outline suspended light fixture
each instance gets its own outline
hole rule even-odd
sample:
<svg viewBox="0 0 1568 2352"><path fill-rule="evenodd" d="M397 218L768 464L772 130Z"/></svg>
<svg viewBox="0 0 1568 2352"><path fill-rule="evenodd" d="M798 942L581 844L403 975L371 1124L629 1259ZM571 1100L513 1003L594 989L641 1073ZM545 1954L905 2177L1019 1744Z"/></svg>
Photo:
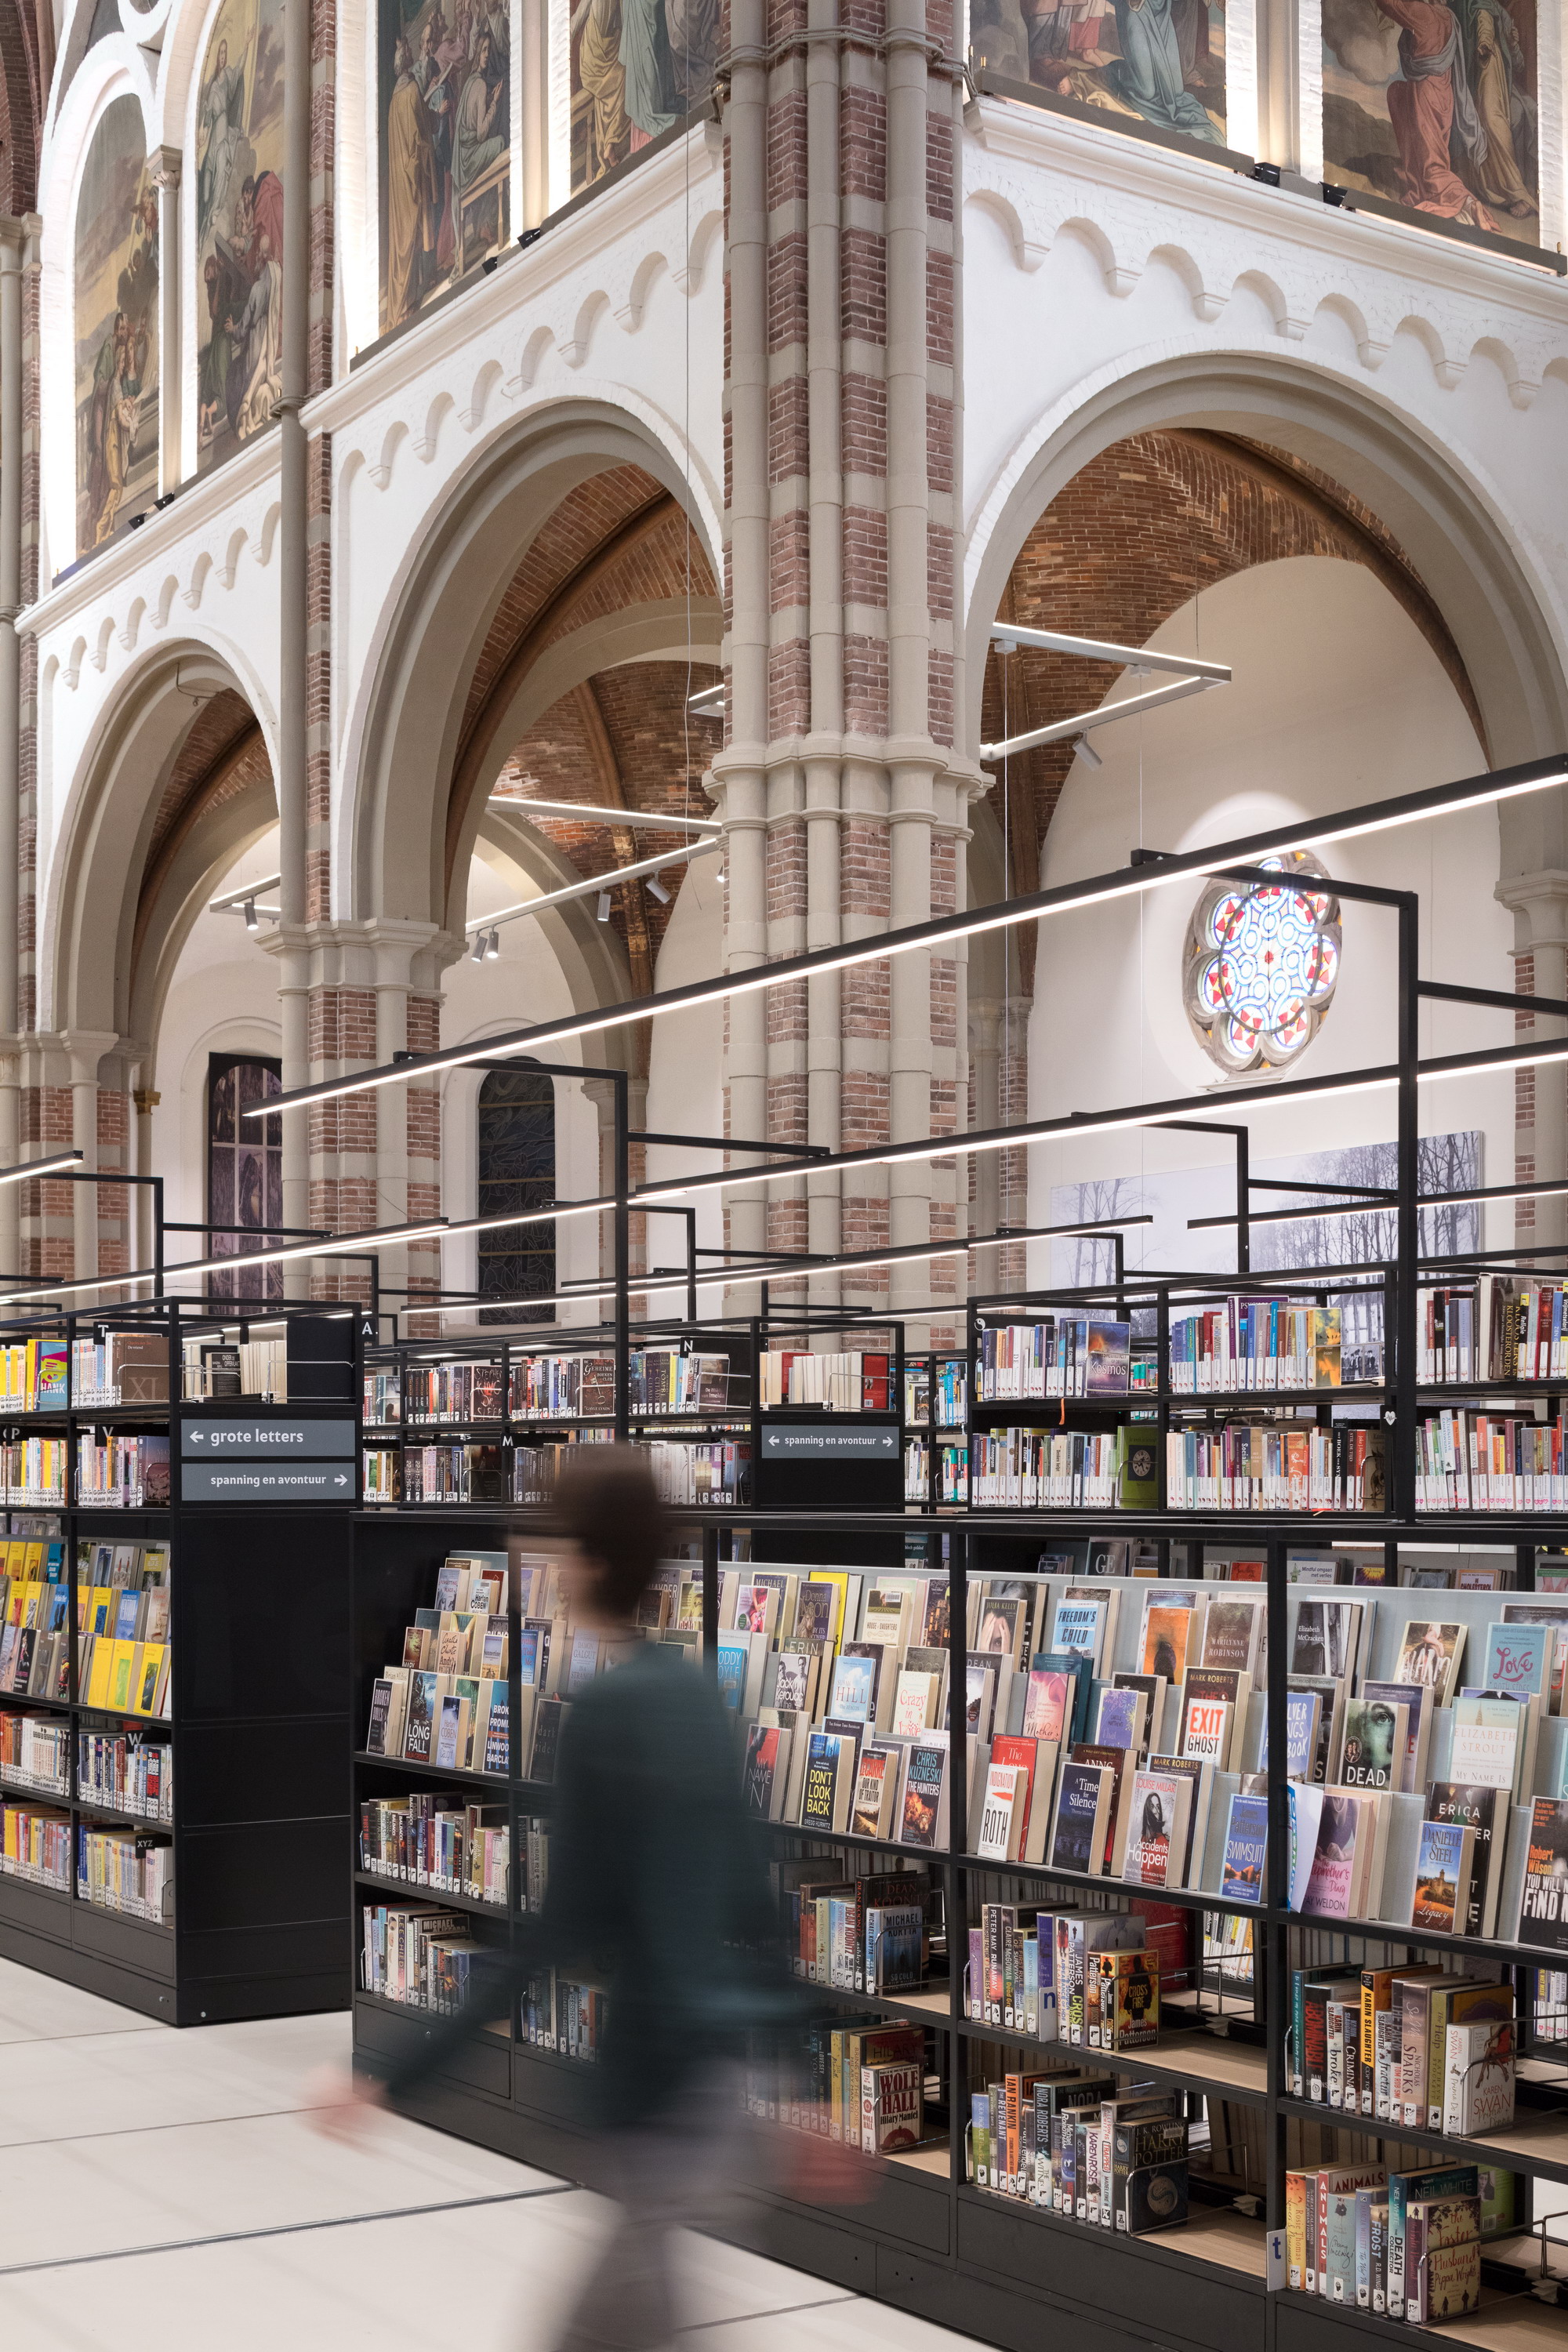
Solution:
<svg viewBox="0 0 1568 2352"><path fill-rule="evenodd" d="M682 986L495 1035L394 1065L291 1090L242 1113L248 1119L396 1083L476 1060L510 1054L531 1054L547 1045L605 1032L707 1002L732 999L919 950L942 951L958 940L1132 898L1295 848L1352 839L1568 784L1568 759L1553 758L1314 817L1281 818L1273 827L1252 835L1127 866L1111 873L1016 896L978 908ZM1532 1059L1568 1057L1568 1043ZM573 887L574 897L598 887L592 882ZM1450 1075L1445 1065L1425 1074Z"/></svg>
<svg viewBox="0 0 1568 2352"><path fill-rule="evenodd" d="M602 924L607 924L611 919L611 900L610 892L606 889L601 889L598 895L596 910L598 921Z"/></svg>

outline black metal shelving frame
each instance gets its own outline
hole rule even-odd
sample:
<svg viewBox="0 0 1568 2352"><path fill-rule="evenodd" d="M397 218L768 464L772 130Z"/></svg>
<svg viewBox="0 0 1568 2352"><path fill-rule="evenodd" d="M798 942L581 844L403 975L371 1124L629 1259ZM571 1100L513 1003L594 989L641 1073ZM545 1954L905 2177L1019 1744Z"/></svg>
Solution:
<svg viewBox="0 0 1568 2352"><path fill-rule="evenodd" d="M247 1397L184 1399L182 1340L268 1325L296 1333L334 1314L331 1303L165 1298L91 1311L37 1313L0 1327L0 1344L32 1338L65 1344L105 1330L163 1334L169 1347L169 1401L5 1414L3 1435L52 1435L65 1441L65 1487L60 1499L10 1506L9 1515L35 1530L47 1522L66 1549L70 1699L58 1702L6 1691L0 1709L56 1718L70 1726L68 1790L62 1794L0 1779L0 1799L58 1809L70 1818L71 1885L61 1890L0 1871L0 1954L171 2023L191 2024L346 2007L351 1901L342 1878L350 1829L345 1682L349 1648L349 1522L358 1476L337 1503L199 1504L182 1497L182 1430L188 1422L296 1412L350 1425L343 1466L357 1475L360 1319L337 1309L343 1355L334 1396L296 1396L291 1406ZM170 1685L166 1717L121 1716L79 1696L78 1546L88 1539L166 1543L170 1560ZM104 1907L79 1895L74 1860L80 1825L126 1828L173 1845L173 1900L163 1923ZM132 1730L169 1744L174 1766L173 1818L155 1821L100 1804L79 1785L77 1733ZM169 1437L169 1501L133 1509L76 1500L80 1437L94 1429L135 1431ZM287 1612L299 1630L280 1641L279 1617ZM305 1386L309 1363L300 1356L290 1386Z"/></svg>

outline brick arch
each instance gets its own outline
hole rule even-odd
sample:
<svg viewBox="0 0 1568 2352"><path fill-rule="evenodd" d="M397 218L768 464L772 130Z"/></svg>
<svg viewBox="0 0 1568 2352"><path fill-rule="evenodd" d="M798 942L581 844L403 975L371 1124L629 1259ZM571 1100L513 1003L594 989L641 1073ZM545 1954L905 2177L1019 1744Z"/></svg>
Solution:
<svg viewBox="0 0 1568 2352"><path fill-rule="evenodd" d="M1284 451L1211 430L1180 428L1133 434L1094 457L1053 499L1028 534L1008 576L998 618L1138 646L1205 588L1258 565L1304 556L1354 562L1370 570L1419 630L1445 668L1489 760L1483 718L1463 657L1440 609L1407 554L1373 510L1325 473ZM1021 648L1004 666L994 650L987 656L981 719L984 740L1016 735L1097 707L1115 675L1101 663ZM1076 751L1071 740L1037 747L1009 761L1006 850L1012 888L1034 888L1044 840ZM987 797L1000 824L1004 807L999 782ZM1024 964L1032 964L1032 935L1017 943Z"/></svg>
<svg viewBox="0 0 1568 2352"><path fill-rule="evenodd" d="M561 696L603 670L710 647L716 661L723 626L713 550L697 497L672 451L646 423L605 402L559 403L500 434L453 482L398 568L345 724L342 759L357 783L335 818L334 867L342 914L433 924L438 936L461 930L468 871L489 792L520 739Z"/></svg>
<svg viewBox="0 0 1568 2352"><path fill-rule="evenodd" d="M198 833L208 829L208 821L237 802L265 797L276 812L275 784L264 739L248 704L238 691L226 688L214 695L198 709L173 762L156 808L139 887L132 950L132 992L134 999L150 937L168 912L161 904L176 872L188 859Z"/></svg>
<svg viewBox="0 0 1568 2352"><path fill-rule="evenodd" d="M640 467L626 464L594 477L569 492L541 529L500 601L470 680L461 722L447 814L446 881L449 894L476 826L476 801L491 788L521 691L540 659L574 635L638 607L668 606L689 597L706 604L716 600L717 587L703 549L679 503ZM649 687L648 725L658 733L666 686ZM591 677L574 687L583 724L593 730L580 696L596 689ZM611 696L620 709L629 700L626 689L614 689ZM638 662L637 671L671 667Z"/></svg>

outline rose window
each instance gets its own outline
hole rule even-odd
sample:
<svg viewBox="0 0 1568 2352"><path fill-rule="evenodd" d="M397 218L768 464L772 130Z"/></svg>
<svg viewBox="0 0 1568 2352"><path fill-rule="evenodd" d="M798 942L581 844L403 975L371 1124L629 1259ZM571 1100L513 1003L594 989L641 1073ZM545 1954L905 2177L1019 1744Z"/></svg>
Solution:
<svg viewBox="0 0 1568 2352"><path fill-rule="evenodd" d="M1326 874L1311 854L1297 850L1258 860L1260 867L1279 874L1279 881L1248 885L1217 880L1205 888L1189 924L1184 960L1186 1008L1194 1030L1215 1062L1229 1074L1282 1067L1296 1058L1315 1035L1333 994L1340 969L1342 936L1338 899L1303 885Z"/></svg>

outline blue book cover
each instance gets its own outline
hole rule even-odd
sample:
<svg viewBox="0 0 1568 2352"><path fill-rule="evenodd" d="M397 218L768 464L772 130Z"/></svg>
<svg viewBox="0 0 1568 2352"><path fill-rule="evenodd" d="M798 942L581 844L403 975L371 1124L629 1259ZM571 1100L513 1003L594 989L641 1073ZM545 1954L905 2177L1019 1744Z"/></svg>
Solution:
<svg viewBox="0 0 1568 2352"><path fill-rule="evenodd" d="M1221 1892L1222 1898L1232 1903L1258 1903L1263 1898L1268 1809L1267 1797L1237 1793L1231 1797L1224 1855Z"/></svg>
<svg viewBox="0 0 1568 2352"><path fill-rule="evenodd" d="M740 1713L750 1657L749 1644L726 1643L721 1638L716 1645L717 1677L720 1695L724 1706Z"/></svg>
<svg viewBox="0 0 1568 2352"><path fill-rule="evenodd" d="M1099 1601L1069 1601L1065 1599L1058 1602L1052 1633L1053 1647L1057 1650L1086 1655L1092 1661L1097 1653L1105 1614L1105 1602Z"/></svg>
<svg viewBox="0 0 1568 2352"><path fill-rule="evenodd" d="M1068 1762L1062 1768L1051 1860L1052 1867L1087 1874L1098 1873L1102 1854L1095 1850L1103 1837L1103 1830L1097 1840L1097 1826L1102 1785L1110 1776L1110 1767Z"/></svg>
<svg viewBox="0 0 1568 2352"><path fill-rule="evenodd" d="M1098 1745L1131 1749L1137 1743L1135 1727L1140 1708L1144 1706L1144 1694L1137 1689L1110 1686L1101 1691L1096 1737Z"/></svg>
<svg viewBox="0 0 1568 2352"><path fill-rule="evenodd" d="M1550 1625L1494 1622L1488 1627L1483 1679L1488 1688L1523 1699L1533 1694L1545 1694L1552 1654L1553 1633Z"/></svg>
<svg viewBox="0 0 1568 2352"><path fill-rule="evenodd" d="M869 1723L875 1694L875 1660L857 1655L840 1655L835 1667L829 1712L835 1718Z"/></svg>

